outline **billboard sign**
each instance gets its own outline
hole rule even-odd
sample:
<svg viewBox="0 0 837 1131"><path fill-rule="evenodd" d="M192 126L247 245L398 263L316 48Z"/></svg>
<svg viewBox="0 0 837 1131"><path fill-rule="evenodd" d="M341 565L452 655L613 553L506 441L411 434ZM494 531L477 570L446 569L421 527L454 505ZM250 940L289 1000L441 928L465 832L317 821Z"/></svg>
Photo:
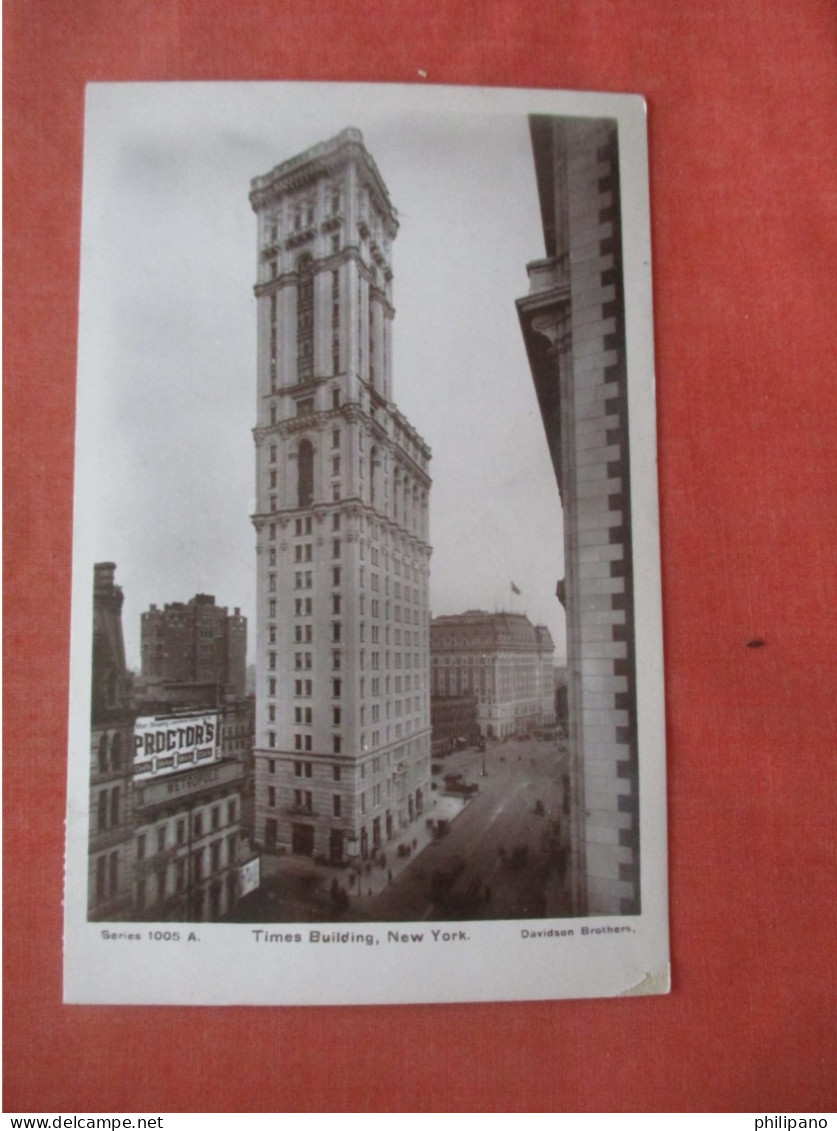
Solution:
<svg viewBox="0 0 837 1131"><path fill-rule="evenodd" d="M190 715L172 716L144 716L137 718L134 730L134 781L142 781L211 764L220 758L220 733L218 713L203 712Z"/></svg>
<svg viewBox="0 0 837 1131"><path fill-rule="evenodd" d="M260 857L257 856L241 864L238 870L239 882L239 887L238 896L242 897L257 889L260 884Z"/></svg>

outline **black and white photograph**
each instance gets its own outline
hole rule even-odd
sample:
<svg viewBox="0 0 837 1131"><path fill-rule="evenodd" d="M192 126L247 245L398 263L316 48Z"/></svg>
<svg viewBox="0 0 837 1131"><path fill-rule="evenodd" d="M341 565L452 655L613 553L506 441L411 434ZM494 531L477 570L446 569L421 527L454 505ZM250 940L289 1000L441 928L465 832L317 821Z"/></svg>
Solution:
<svg viewBox="0 0 837 1131"><path fill-rule="evenodd" d="M64 993L70 1003L293 1004L533 999L668 991L663 681L645 105L639 97L496 89L301 84L92 84L86 106L78 367Z"/></svg>

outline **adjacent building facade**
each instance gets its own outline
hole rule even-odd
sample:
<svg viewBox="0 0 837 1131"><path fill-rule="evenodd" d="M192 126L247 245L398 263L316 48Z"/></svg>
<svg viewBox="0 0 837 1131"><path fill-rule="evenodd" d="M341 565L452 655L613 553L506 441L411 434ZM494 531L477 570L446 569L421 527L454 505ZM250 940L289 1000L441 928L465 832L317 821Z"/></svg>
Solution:
<svg viewBox="0 0 837 1131"><path fill-rule="evenodd" d="M481 734L488 738L501 738L538 726L554 722L554 645L547 626L532 624L525 615L512 613L489 613L479 609L460 614L434 618L431 625L431 691L434 696L474 695L477 702L477 719Z"/></svg>
<svg viewBox="0 0 837 1131"><path fill-rule="evenodd" d="M530 293L516 303L563 506L566 577L557 583L567 620L567 686L573 822L571 876L576 911L591 914L639 913L640 903L638 780L629 450L618 138L615 121L534 117L530 121L546 256L528 265Z"/></svg>
<svg viewBox="0 0 837 1131"><path fill-rule="evenodd" d="M258 219L258 388L255 439L257 471L257 706L255 764L255 834L265 848L344 862L367 854L421 814L429 790L430 728L429 685L429 448L392 402L392 246L399 224L383 180L358 130L348 129L253 180L249 199Z"/></svg>
<svg viewBox="0 0 837 1131"><path fill-rule="evenodd" d="M229 687L242 696L246 690L247 621L236 607L231 615L226 608L217 606L213 595L198 594L187 602L170 603L160 610L153 604L141 617L142 676L187 682L212 682Z"/></svg>
<svg viewBox="0 0 837 1131"><path fill-rule="evenodd" d="M156 677L134 681L126 666L122 629L123 590L115 584L115 563L99 563L94 567L88 904L88 919L110 921L215 920L223 917L234 908L242 888L241 869L249 855L241 836L242 797L246 778L246 764L252 745L253 699L223 692L215 678L203 683L169 681Z"/></svg>
<svg viewBox="0 0 837 1131"><path fill-rule="evenodd" d="M123 592L115 583L115 563L97 563L94 568L90 768L88 916L91 920L129 918L133 907L133 763L135 710L133 705L130 674L126 666L122 626Z"/></svg>

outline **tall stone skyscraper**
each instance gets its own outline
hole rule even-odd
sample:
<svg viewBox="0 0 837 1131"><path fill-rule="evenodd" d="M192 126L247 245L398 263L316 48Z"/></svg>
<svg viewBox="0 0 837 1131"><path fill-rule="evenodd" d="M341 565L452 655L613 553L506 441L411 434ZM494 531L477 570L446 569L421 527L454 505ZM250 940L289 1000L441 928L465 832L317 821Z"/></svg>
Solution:
<svg viewBox="0 0 837 1131"><path fill-rule="evenodd" d="M392 402L392 244L399 225L385 185L358 129L347 129L252 181L250 200L258 219L258 383L256 445L257 616L256 839L264 848L344 862L366 856L420 816L428 797L430 771L428 470L431 451Z"/></svg>

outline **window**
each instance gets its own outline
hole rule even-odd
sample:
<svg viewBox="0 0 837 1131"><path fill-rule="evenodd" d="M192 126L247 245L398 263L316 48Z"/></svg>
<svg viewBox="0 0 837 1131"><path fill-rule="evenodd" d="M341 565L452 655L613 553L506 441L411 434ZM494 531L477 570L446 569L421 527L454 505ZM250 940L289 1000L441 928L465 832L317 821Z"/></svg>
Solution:
<svg viewBox="0 0 837 1131"><path fill-rule="evenodd" d="M268 786L268 808L275 808L276 804L276 790L274 786Z"/></svg>
<svg viewBox="0 0 837 1131"><path fill-rule="evenodd" d="M112 826L118 825L120 816L119 810L120 808L120 787L116 786L112 791L110 797L110 821Z"/></svg>
<svg viewBox="0 0 837 1131"><path fill-rule="evenodd" d="M333 816L339 818L341 815L341 795L333 795Z"/></svg>
<svg viewBox="0 0 837 1131"><path fill-rule="evenodd" d="M136 851L137 859L141 860L145 858L146 852L146 837L144 833L137 836L136 845Z"/></svg>
<svg viewBox="0 0 837 1131"><path fill-rule="evenodd" d="M332 696L336 698L341 697L342 691L342 683L341 679L332 679Z"/></svg>
<svg viewBox="0 0 837 1131"><path fill-rule="evenodd" d="M333 725L338 726L341 724L341 707L333 707Z"/></svg>
<svg viewBox="0 0 837 1131"><path fill-rule="evenodd" d="M276 614L276 599L270 599L268 605L268 614L270 618L275 618Z"/></svg>
<svg viewBox="0 0 837 1131"><path fill-rule="evenodd" d="M341 621L332 622L332 642L339 642L341 639Z"/></svg>
<svg viewBox="0 0 837 1131"><path fill-rule="evenodd" d="M298 506L303 507L310 506L313 500L313 480L314 458L313 446L309 440L303 439L300 443L298 451L297 486Z"/></svg>
<svg viewBox="0 0 837 1131"><path fill-rule="evenodd" d="M337 538L333 539L333 543L332 556L335 558L339 558L341 553L341 540Z"/></svg>
<svg viewBox="0 0 837 1131"><path fill-rule="evenodd" d="M178 819L176 826L176 841L178 846L182 846L186 841L186 823L185 819Z"/></svg>
<svg viewBox="0 0 837 1131"><path fill-rule="evenodd" d="M338 765L333 765L332 770L333 779L336 783L341 781L341 767Z"/></svg>
<svg viewBox="0 0 837 1131"><path fill-rule="evenodd" d="M97 900L103 900L106 896L106 879L107 857L102 856L97 859L96 874L96 896Z"/></svg>
<svg viewBox="0 0 837 1131"><path fill-rule="evenodd" d="M162 853L166 851L167 830L165 826L164 826L157 829L157 854Z"/></svg>
<svg viewBox="0 0 837 1131"><path fill-rule="evenodd" d="M339 586L341 583L341 567L333 567L332 572L332 582L333 586Z"/></svg>
<svg viewBox="0 0 837 1131"><path fill-rule="evenodd" d="M340 447L340 430L335 428L332 432L332 448L337 449Z"/></svg>
<svg viewBox="0 0 837 1131"><path fill-rule="evenodd" d="M297 300L297 375L300 382L310 380L313 374L313 341L314 317L312 257L307 253L299 257L297 264L299 278Z"/></svg>
<svg viewBox="0 0 837 1131"><path fill-rule="evenodd" d="M199 812L194 815L193 824L193 836L196 838L200 838L203 834L203 814Z"/></svg>
<svg viewBox="0 0 837 1131"><path fill-rule="evenodd" d="M237 813L237 809L236 800L234 799L227 802L227 823L231 824L236 821Z"/></svg>
<svg viewBox="0 0 837 1131"><path fill-rule="evenodd" d="M341 524L341 517L339 512L335 512L332 516L332 531L339 531Z"/></svg>

